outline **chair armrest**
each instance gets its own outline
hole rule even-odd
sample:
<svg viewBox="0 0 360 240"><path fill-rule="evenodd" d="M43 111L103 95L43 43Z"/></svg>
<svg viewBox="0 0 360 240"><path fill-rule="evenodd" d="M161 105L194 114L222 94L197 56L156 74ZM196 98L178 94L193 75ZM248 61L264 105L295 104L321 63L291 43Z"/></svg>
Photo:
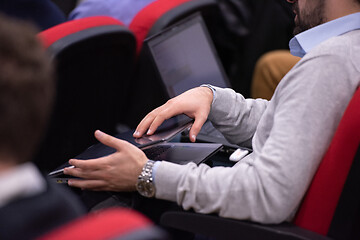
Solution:
<svg viewBox="0 0 360 240"><path fill-rule="evenodd" d="M300 228L290 223L285 223L273 225L267 225L250 222L224 218L213 215L209 215L183 211L169 211L164 213L161 217L160 223L162 226L169 227L210 237L217 239L252 239L256 240L260 239L269 240L323 240L330 240L331 238Z"/></svg>

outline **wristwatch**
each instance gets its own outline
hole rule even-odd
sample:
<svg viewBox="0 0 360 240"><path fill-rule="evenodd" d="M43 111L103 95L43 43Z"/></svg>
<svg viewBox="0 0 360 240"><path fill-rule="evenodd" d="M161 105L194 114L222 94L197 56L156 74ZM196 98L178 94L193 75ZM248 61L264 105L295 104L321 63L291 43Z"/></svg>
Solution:
<svg viewBox="0 0 360 240"><path fill-rule="evenodd" d="M136 184L136 188L137 190L142 196L150 198L155 196L156 189L154 183L153 184L152 171L153 167L155 163L156 162L152 160L148 160L146 164L144 166L142 170L142 171L138 177L138 180Z"/></svg>

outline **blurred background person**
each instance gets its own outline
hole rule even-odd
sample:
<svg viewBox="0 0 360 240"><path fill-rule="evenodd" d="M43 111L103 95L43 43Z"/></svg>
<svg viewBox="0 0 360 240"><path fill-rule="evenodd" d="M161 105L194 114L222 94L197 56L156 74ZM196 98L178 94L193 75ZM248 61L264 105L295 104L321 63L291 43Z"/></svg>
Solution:
<svg viewBox="0 0 360 240"><path fill-rule="evenodd" d="M0 12L12 17L23 20L28 21L36 25L40 30L44 30L51 27L66 21L66 18L64 14L59 8L59 7L50 0L2 0L0 3Z"/></svg>
<svg viewBox="0 0 360 240"><path fill-rule="evenodd" d="M0 141L0 239L32 239L67 222L80 216L85 212L83 207L77 198L57 185L45 179L33 163L29 162L37 147L43 135L52 104L54 92L54 81L52 77L52 68L49 61L36 37L36 30L29 24L9 19L1 15L0 22Z"/></svg>

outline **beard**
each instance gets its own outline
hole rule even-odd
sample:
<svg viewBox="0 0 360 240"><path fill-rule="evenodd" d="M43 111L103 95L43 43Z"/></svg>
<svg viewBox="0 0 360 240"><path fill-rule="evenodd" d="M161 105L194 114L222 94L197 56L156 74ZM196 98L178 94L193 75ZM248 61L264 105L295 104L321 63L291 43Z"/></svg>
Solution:
<svg viewBox="0 0 360 240"><path fill-rule="evenodd" d="M293 32L295 36L296 35L302 32L319 25L326 22L325 21L324 13L325 9L324 7L325 5L325 0L311 0L313 1L317 1L316 6L311 7L307 6L305 6L305 8L300 11L299 6L297 0L293 5L293 9L296 15L295 22L295 27Z"/></svg>

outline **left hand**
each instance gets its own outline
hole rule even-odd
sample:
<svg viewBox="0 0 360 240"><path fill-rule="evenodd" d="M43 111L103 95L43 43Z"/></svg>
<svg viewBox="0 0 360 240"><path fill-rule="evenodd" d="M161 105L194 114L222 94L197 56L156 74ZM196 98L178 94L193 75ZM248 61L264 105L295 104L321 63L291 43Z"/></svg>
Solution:
<svg viewBox="0 0 360 240"><path fill-rule="evenodd" d="M68 181L69 186L98 191L134 191L137 179L147 161L147 157L140 149L125 141L116 138L97 130L95 133L95 137L102 143L117 150L116 152L110 155L95 159L81 160L72 159L68 162L76 168L65 168L64 174L82 178L80 179L72 179Z"/></svg>
<svg viewBox="0 0 360 240"><path fill-rule="evenodd" d="M163 105L155 109L145 116L138 126L133 136L136 138L140 138L147 131L147 135L152 135L156 130L163 122L165 120L177 115L184 113L189 117L195 119L195 120L190 130L189 134L191 142L195 142L197 136L208 117L213 99L213 94L212 90L207 87L198 87L189 90L169 100Z"/></svg>

